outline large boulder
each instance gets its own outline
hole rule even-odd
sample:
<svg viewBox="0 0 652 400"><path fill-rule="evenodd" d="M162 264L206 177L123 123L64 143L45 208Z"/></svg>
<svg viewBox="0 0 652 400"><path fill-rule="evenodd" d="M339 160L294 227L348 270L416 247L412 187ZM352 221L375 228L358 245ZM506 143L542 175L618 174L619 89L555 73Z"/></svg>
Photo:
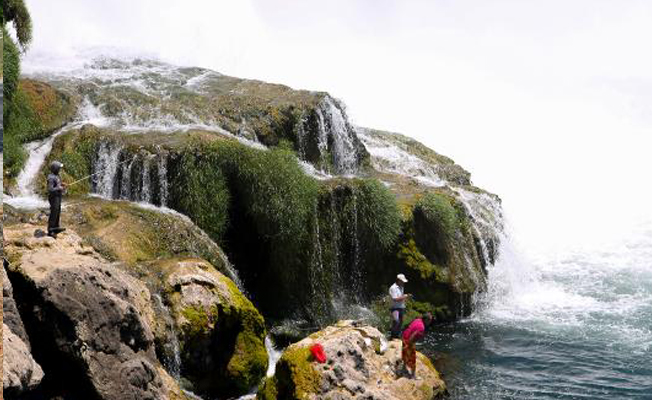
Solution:
<svg viewBox="0 0 652 400"><path fill-rule="evenodd" d="M193 384L193 392L224 396L245 394L259 383L267 368L267 355L264 344L266 330L263 318L250 301L242 294L233 281L217 271L212 265L201 259L186 258L160 261L149 266L152 277L161 278L155 285L160 285L160 292L170 316L176 338L168 339L169 327L159 325L157 337L161 343L169 343L178 340L178 348L172 350L179 353L180 374ZM165 353L166 346L160 346L161 353ZM170 354L166 354L166 359L171 362ZM158 320L166 322L166 317Z"/></svg>
<svg viewBox="0 0 652 400"><path fill-rule="evenodd" d="M155 316L150 326L154 336L155 350L158 358L169 373L175 378L181 378L194 392L237 395L246 393L258 384L267 367L267 357L264 345L265 325L262 316L240 290L237 275L219 246L187 218L168 210L156 209L128 202L91 199L73 199L65 205L64 223L78 235L89 251L94 250L105 258L117 262L116 266L146 286L151 294L149 306ZM10 209L10 229L21 229L22 224L32 221L45 223L41 215ZM36 239L24 239L31 244Z"/></svg>
<svg viewBox="0 0 652 400"><path fill-rule="evenodd" d="M25 342L10 329L7 325L3 324L3 394L11 398L19 395L34 389L39 385L44 375L42 369L33 358L28 347Z"/></svg>
<svg viewBox="0 0 652 400"><path fill-rule="evenodd" d="M14 294L28 334L32 340L32 352L46 373L41 389L45 394L97 399L181 399L186 398L176 384L167 374L156 359L153 330L154 318L150 293L145 285L102 257L90 247L83 244L81 238L72 232L64 233L56 240L50 237L34 238L35 225L15 225L5 229L5 252L11 261L8 273L14 285Z"/></svg>
<svg viewBox="0 0 652 400"><path fill-rule="evenodd" d="M408 378L402 373L401 350L401 343L397 340L387 343L384 337L377 329L367 326L359 326L352 321L342 321L333 326L330 326L288 347L283 354L276 367L276 374L262 385L258 394L259 400L290 399L311 399L339 400L356 399L379 400L430 400L442 397L446 394L446 385L430 361L422 353L417 354L417 379ZM324 347L327 363L319 364L312 359L310 347L317 343Z"/></svg>

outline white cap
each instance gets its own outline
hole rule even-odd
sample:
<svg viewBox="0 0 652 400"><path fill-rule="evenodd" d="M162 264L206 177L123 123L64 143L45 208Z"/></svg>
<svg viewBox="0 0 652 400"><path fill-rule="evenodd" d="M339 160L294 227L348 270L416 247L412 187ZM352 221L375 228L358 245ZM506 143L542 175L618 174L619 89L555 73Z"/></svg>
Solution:
<svg viewBox="0 0 652 400"><path fill-rule="evenodd" d="M404 274L398 274L397 277L397 279L405 283L409 282L408 281L405 276Z"/></svg>

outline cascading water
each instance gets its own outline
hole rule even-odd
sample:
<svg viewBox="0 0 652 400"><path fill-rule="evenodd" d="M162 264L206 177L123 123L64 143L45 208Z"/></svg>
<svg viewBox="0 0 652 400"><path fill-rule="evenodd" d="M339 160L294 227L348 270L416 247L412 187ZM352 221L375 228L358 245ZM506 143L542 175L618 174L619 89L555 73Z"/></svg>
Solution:
<svg viewBox="0 0 652 400"><path fill-rule="evenodd" d="M121 169L122 167L121 176L122 179L120 187L120 199L127 200L132 199L132 173L136 159L134 156L129 161L122 164Z"/></svg>
<svg viewBox="0 0 652 400"><path fill-rule="evenodd" d="M119 159L122 147L112 142L104 141L100 143L97 153L97 159L93 164L92 181L93 192L103 197L111 199L116 197L117 191L116 178L120 162Z"/></svg>
<svg viewBox="0 0 652 400"><path fill-rule="evenodd" d="M169 190L168 179L168 170L167 168L168 160L165 154L159 154L158 159L158 169L159 191L159 198L160 204L163 208L167 206Z"/></svg>
<svg viewBox="0 0 652 400"><path fill-rule="evenodd" d="M17 179L17 195L12 197L4 198L3 201L10 205L18 208L33 209L43 207L47 207L48 203L41 198L36 193L36 177L43 165L47 156L51 150L55 139L67 130L63 128L45 140L26 144L25 149L29 156L24 166Z"/></svg>
<svg viewBox="0 0 652 400"><path fill-rule="evenodd" d="M506 234L501 239L501 252L495 265L489 267L489 284L481 307L471 318L451 327L443 327L429 337L426 347L431 355L441 351L459 356L460 365L441 364L455 399L512 399L517 398L540 399L648 399L652 385L652 255L652 221L644 223L624 241L596 247L578 248L526 258Z"/></svg>
<svg viewBox="0 0 652 400"><path fill-rule="evenodd" d="M395 144L371 136L365 128L357 127L357 134L371 156L371 161L374 168L379 171L403 176L407 177L427 186L438 187L444 186L448 183L441 178L437 167L406 151L400 148Z"/></svg>
<svg viewBox="0 0 652 400"><path fill-rule="evenodd" d="M355 145L354 138L355 133L349 124L340 103L336 104L333 99L328 96L320 103L317 113L319 117L319 146L321 155L325 154L328 146L328 138L332 140L333 163L337 173L345 175L349 174L353 174L357 172L357 160L358 152Z"/></svg>
<svg viewBox="0 0 652 400"><path fill-rule="evenodd" d="M150 154L144 156L144 159L142 165L142 173L140 181L141 182L140 191L139 201L147 203L152 203L151 172L152 161L155 155L148 155Z"/></svg>
<svg viewBox="0 0 652 400"><path fill-rule="evenodd" d="M169 309L164 303L159 294L155 294L151 296L154 301L153 306L158 316L163 319L163 324L158 325L164 327L164 340L157 344L157 351L162 364L171 376L178 380L181 376L181 351L177 333L175 327L175 323Z"/></svg>
<svg viewBox="0 0 652 400"><path fill-rule="evenodd" d="M97 107L94 106L87 97L84 97L74 121L66 125L44 140L28 143L24 147L28 157L23 168L19 174L16 181L16 196L3 198L4 202L15 207L25 209L34 209L48 206L48 203L39 196L36 192L36 179L43 166L45 160L51 151L54 143L57 137L66 132L80 127L86 124L93 124L100 127L107 125L107 119L102 116Z"/></svg>

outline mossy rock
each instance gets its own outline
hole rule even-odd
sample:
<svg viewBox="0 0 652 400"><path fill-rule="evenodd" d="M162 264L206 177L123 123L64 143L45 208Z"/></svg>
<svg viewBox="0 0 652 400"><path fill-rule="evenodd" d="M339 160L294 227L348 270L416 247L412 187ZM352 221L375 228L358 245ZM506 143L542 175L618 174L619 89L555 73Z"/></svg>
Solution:
<svg viewBox="0 0 652 400"><path fill-rule="evenodd" d="M22 168L27 156L22 146L26 143L46 138L71 120L76 112L77 102L74 97L45 83L28 79L19 80L17 88L10 100L8 99L4 106L4 168L3 173L6 185L13 185L15 178Z"/></svg>
<svg viewBox="0 0 652 400"><path fill-rule="evenodd" d="M417 375L422 379L416 380L404 379L396 369L397 362L400 358L401 345L399 340L388 342L380 331L370 326L349 320L338 322L319 331L288 347L278 362L275 375L265 380L259 387L257 398L261 400L301 400L378 398L430 400L443 397L446 393L446 386L438 372L427 358L419 353L417 357ZM310 350L316 343L322 347L327 359L325 363L317 363Z"/></svg>
<svg viewBox="0 0 652 400"><path fill-rule="evenodd" d="M222 250L203 232L182 216L173 213L150 209L129 202L109 201L97 198L73 198L64 202L63 221L65 225L75 229L84 241L105 257L111 260L124 262L134 273L146 276L149 272L141 266L149 261L185 256L199 257L207 260L221 272L236 279L232 267Z"/></svg>
<svg viewBox="0 0 652 400"><path fill-rule="evenodd" d="M262 400L279 400L283 399L294 400L305 400L319 392L320 385L322 377L313 365L314 365L309 348L298 346L290 346L283 354L279 360L276 367L276 374L271 378L266 379L261 386L258 395L257 399Z"/></svg>
<svg viewBox="0 0 652 400"><path fill-rule="evenodd" d="M355 133L355 128L349 123L344 106L326 93L292 89L288 86L226 76L213 71L200 68L181 68L155 61L145 60L124 61L109 59L103 59L92 62L87 68L103 70L114 70L118 76L127 70L134 80L141 77L145 87L137 87L120 78L95 77L92 81L73 79L58 79L51 84L87 99L122 129L145 128L155 121L162 121L163 125L202 125L219 127L239 136L260 142L267 146L274 147L291 142L294 151L307 161L327 170L335 170L337 158L334 154L334 138L331 132L333 128L343 128L356 156L353 168L358 169L368 165L369 155ZM331 116L327 113L332 105L342 117L343 124L330 122ZM316 153L306 150L306 143L319 143L327 149L320 148ZM320 139L325 131L329 137L327 143Z"/></svg>
<svg viewBox="0 0 652 400"><path fill-rule="evenodd" d="M200 259L190 258L163 260L148 264L149 276L157 280L149 285L157 286L163 298L163 303L168 306L179 339L181 360L181 375L193 384L193 390L212 396L219 395L235 396L245 394L258 384L266 371L268 361L264 341L266 333L264 319L249 300L245 297L232 280L220 273L208 263ZM166 326L159 326L156 332L160 352L164 352L162 344L168 340Z"/></svg>

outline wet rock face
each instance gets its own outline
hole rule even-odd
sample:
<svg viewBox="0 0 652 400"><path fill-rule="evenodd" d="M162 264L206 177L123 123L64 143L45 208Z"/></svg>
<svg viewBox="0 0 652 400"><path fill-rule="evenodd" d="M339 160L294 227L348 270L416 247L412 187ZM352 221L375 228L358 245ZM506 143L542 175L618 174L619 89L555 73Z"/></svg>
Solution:
<svg viewBox="0 0 652 400"><path fill-rule="evenodd" d="M31 237L35 226L26 225L5 230L6 250L14 262L8 272L14 284L14 292L32 343L34 356L42 365L46 375L41 389L44 393L93 399L165 399L178 389L169 386L169 381L156 359L154 348L154 336L150 327L153 322L149 291L143 284L105 261L91 249L82 245L79 237L72 233L61 234L59 239Z"/></svg>
<svg viewBox="0 0 652 400"><path fill-rule="evenodd" d="M368 326L357 326L351 321L342 321L319 332L289 347L278 362L276 376L267 380L261 388L258 398L263 400L280 399L319 399L346 400L350 399L389 400L419 399L428 400L444 397L447 387L436 370L424 355L417 353L417 375L420 379L413 379L403 376L401 369L402 364L400 360L401 344L398 340L387 343L383 335L376 329ZM325 364L317 364L312 360L309 349L315 343L322 344L328 360Z"/></svg>

